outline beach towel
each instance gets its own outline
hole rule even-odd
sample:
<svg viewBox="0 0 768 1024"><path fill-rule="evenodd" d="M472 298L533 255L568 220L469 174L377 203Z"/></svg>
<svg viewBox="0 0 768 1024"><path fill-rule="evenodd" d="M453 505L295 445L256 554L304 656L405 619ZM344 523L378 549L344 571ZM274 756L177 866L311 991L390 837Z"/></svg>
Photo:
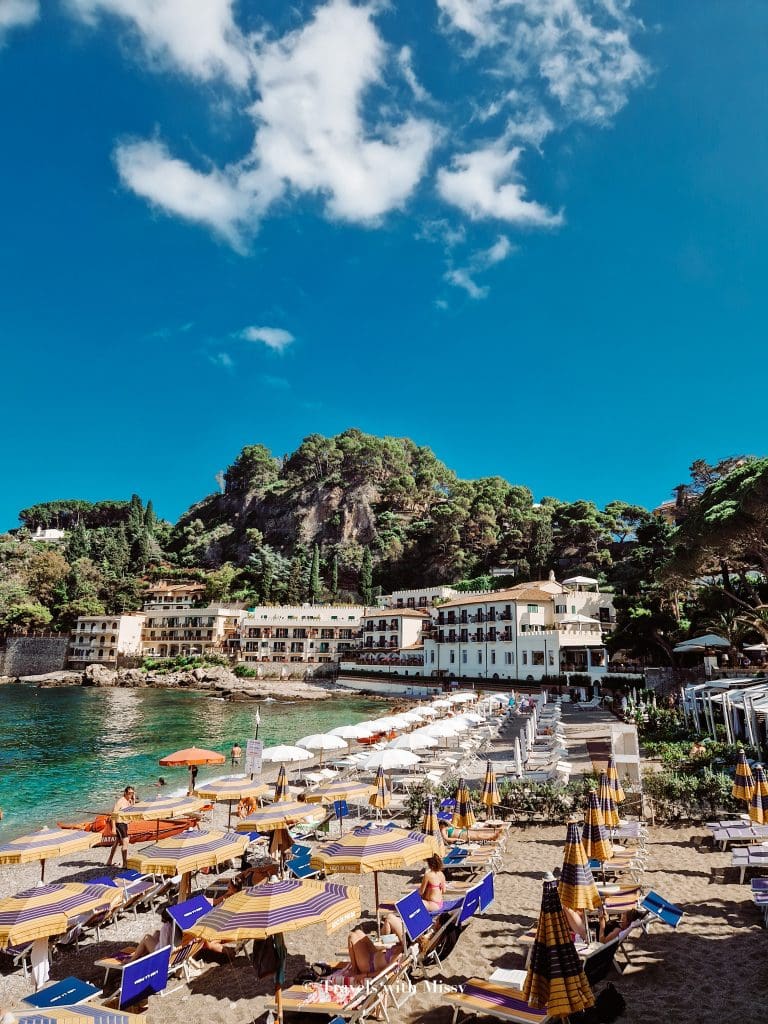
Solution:
<svg viewBox="0 0 768 1024"><path fill-rule="evenodd" d="M48 954L48 938L39 938L34 941L31 948L30 957L32 976L34 983L35 991L38 991L46 985L49 979L50 968Z"/></svg>

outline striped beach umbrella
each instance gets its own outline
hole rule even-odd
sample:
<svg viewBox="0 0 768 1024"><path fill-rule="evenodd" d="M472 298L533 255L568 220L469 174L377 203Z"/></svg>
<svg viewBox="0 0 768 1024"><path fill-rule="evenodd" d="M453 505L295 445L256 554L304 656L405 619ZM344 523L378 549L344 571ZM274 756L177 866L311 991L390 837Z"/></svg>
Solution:
<svg viewBox="0 0 768 1024"><path fill-rule="evenodd" d="M501 801L497 785L496 776L490 759L487 762L482 792L480 798L480 802L486 806L489 811L495 806L499 805Z"/></svg>
<svg viewBox="0 0 768 1024"><path fill-rule="evenodd" d="M98 1006L86 1004L79 1004L72 1007L59 1007L24 1011L14 1014L13 1019L17 1024L147 1024L147 1016L143 1014L138 1014L115 1010L104 1006Z"/></svg>
<svg viewBox="0 0 768 1024"><path fill-rule="evenodd" d="M753 823L761 825L768 824L768 779L762 766L757 764L754 771L754 787L749 806L749 817Z"/></svg>
<svg viewBox="0 0 768 1024"><path fill-rule="evenodd" d="M455 796L456 804L452 817L452 826L459 829L470 829L475 823L475 817L473 809L472 802L468 788L464 779L460 779Z"/></svg>
<svg viewBox="0 0 768 1024"><path fill-rule="evenodd" d="M608 777L605 772L601 772L599 778L598 801L605 825L609 828L614 828L618 826L619 822L619 816Z"/></svg>
<svg viewBox="0 0 768 1024"><path fill-rule="evenodd" d="M583 845L588 858L603 862L610 859L612 855L612 845L600 809L597 792L591 790L587 798L587 806L582 834Z"/></svg>
<svg viewBox="0 0 768 1024"><path fill-rule="evenodd" d="M116 908L124 900L124 890L120 887L77 883L57 883L45 885L40 885L0 900L0 948L66 933L75 918L98 911Z"/></svg>
<svg viewBox="0 0 768 1024"><path fill-rule="evenodd" d="M44 880L46 859L57 857L83 851L96 845L102 840L101 832L89 832L73 829L47 828L19 837L0 846L0 864L20 864L41 861L41 881Z"/></svg>
<svg viewBox="0 0 768 1024"><path fill-rule="evenodd" d="M380 766L377 772L375 784L375 792L369 797L369 804L380 811L386 808L391 803L391 793L384 772L384 768Z"/></svg>
<svg viewBox="0 0 768 1024"><path fill-rule="evenodd" d="M351 781L345 782L335 782L320 786L305 793L305 803L331 803L337 800L346 800L352 802L367 802L369 798L375 792L375 788L370 784Z"/></svg>
<svg viewBox="0 0 768 1024"><path fill-rule="evenodd" d="M328 843L311 855L310 866L327 873L374 874L375 906L379 906L378 887L378 872L407 868L439 852L441 848L435 838L419 832L376 825L358 827L338 840Z"/></svg>
<svg viewBox="0 0 768 1024"><path fill-rule="evenodd" d="M440 839L440 824L435 810L433 797L430 794L426 799L423 817L420 828L423 834L434 837L436 839Z"/></svg>
<svg viewBox="0 0 768 1024"><path fill-rule="evenodd" d="M282 828L286 828L295 823L318 815L323 813L317 806L297 801L284 800L264 807L237 823L237 832L264 832Z"/></svg>
<svg viewBox="0 0 768 1024"><path fill-rule="evenodd" d="M588 862L588 858L583 845L578 825L572 821L567 827L567 831L562 870L558 888L562 906L575 910L595 910L600 906L601 900Z"/></svg>
<svg viewBox="0 0 768 1024"><path fill-rule="evenodd" d="M571 931L564 914L556 881L544 881L542 903L529 967L522 991L522 997L532 1008L545 1009L550 1018L566 1017L594 1006L594 997L585 975L583 966L571 938Z"/></svg>
<svg viewBox="0 0 768 1024"><path fill-rule="evenodd" d="M286 767L283 763L280 768L275 785L274 802L289 801L291 800L288 784Z"/></svg>
<svg viewBox="0 0 768 1024"><path fill-rule="evenodd" d="M150 820L171 819L177 817L184 817L194 814L204 806L205 801L197 797L179 797L158 799L134 804L120 811L120 816L126 820Z"/></svg>
<svg viewBox="0 0 768 1024"><path fill-rule="evenodd" d="M755 785L753 775L746 757L745 751L742 748L739 753L732 790L732 795L735 799L744 801L750 804Z"/></svg>
<svg viewBox="0 0 768 1024"><path fill-rule="evenodd" d="M165 875L186 874L192 871L222 863L242 855L247 847L249 839L236 833L219 830L204 830L195 828L187 830L175 836L163 839L139 852L130 854L128 860L129 866L144 873L151 873Z"/></svg>
<svg viewBox="0 0 768 1024"><path fill-rule="evenodd" d="M614 801L617 805L623 803L626 798L624 791L621 784L614 756L612 753L608 759L607 765L605 770L608 777L613 796Z"/></svg>
<svg viewBox="0 0 768 1024"><path fill-rule="evenodd" d="M288 932L323 923L329 934L359 918L361 910L358 888L314 880L281 880L267 882L245 890L225 900L221 905L199 919L186 934L209 941L239 942L250 939L261 940L273 937L280 965L276 974L275 993L279 1020L282 1020L282 988L286 953L283 935Z"/></svg>
<svg viewBox="0 0 768 1024"><path fill-rule="evenodd" d="M257 799L268 792L269 788L266 784L255 781L243 775L238 776L231 776L210 780L196 786L195 792L197 796L217 802L235 802L247 798Z"/></svg>

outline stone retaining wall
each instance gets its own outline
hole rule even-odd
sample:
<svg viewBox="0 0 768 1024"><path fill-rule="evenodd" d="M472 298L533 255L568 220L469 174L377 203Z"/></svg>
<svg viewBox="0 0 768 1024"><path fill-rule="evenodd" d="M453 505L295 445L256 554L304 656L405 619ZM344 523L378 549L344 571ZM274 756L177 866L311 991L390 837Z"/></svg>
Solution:
<svg viewBox="0 0 768 1024"><path fill-rule="evenodd" d="M5 650L0 649L0 674L14 677L60 671L65 668L68 643L67 637L7 637Z"/></svg>

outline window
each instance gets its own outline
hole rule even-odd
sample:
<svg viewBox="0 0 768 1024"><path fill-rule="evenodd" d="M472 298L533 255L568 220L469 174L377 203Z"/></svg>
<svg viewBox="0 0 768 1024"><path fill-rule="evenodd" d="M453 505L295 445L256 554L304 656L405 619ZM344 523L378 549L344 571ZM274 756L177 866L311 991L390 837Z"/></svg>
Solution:
<svg viewBox="0 0 768 1024"><path fill-rule="evenodd" d="M555 605L555 614L567 614L567 605Z"/></svg>
<svg viewBox="0 0 768 1024"><path fill-rule="evenodd" d="M544 652L538 651L533 651L532 654L532 664L536 666L543 666L545 662Z"/></svg>
<svg viewBox="0 0 768 1024"><path fill-rule="evenodd" d="M451 651L450 654L450 659L449 657L450 664L454 664L455 662L455 652Z"/></svg>
<svg viewBox="0 0 768 1024"><path fill-rule="evenodd" d="M434 651L431 651L430 654L430 663L433 664L434 664L435 659L434 655Z"/></svg>
<svg viewBox="0 0 768 1024"><path fill-rule="evenodd" d="M528 613L538 613L539 609L538 604L528 604L527 609Z"/></svg>
<svg viewBox="0 0 768 1024"><path fill-rule="evenodd" d="M554 666L555 663L554 658L554 652L550 651L548 653L548 662L550 667Z"/></svg>
<svg viewBox="0 0 768 1024"><path fill-rule="evenodd" d="M571 607L571 614L574 615L576 614L576 607L577 606L573 605Z"/></svg>
<svg viewBox="0 0 768 1024"><path fill-rule="evenodd" d="M478 651L478 664L482 664L483 660L483 658L482 651Z"/></svg>
<svg viewBox="0 0 768 1024"><path fill-rule="evenodd" d="M465 664L467 663L467 653L465 649L463 652L462 650L462 663Z"/></svg>
<svg viewBox="0 0 768 1024"><path fill-rule="evenodd" d="M504 655L506 665L511 665L512 663L512 653L510 652L505 652L505 657Z"/></svg>
<svg viewBox="0 0 768 1024"><path fill-rule="evenodd" d="M490 657L491 664L494 665L496 664L496 653L492 651Z"/></svg>
<svg viewBox="0 0 768 1024"><path fill-rule="evenodd" d="M526 651L522 652L522 664L527 666L528 662L528 655Z"/></svg>

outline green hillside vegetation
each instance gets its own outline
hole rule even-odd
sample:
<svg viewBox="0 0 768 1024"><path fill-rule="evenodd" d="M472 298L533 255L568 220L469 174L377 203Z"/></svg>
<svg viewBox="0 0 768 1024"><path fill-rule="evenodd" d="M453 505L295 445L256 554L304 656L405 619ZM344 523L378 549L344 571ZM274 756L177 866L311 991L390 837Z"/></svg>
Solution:
<svg viewBox="0 0 768 1024"><path fill-rule="evenodd" d="M674 489L678 527L640 507L616 499L601 509L589 501L564 502L549 497L536 504L529 489L496 476L462 481L429 450L407 439L371 436L353 429L330 438L310 434L295 451L281 460L260 444L246 446L225 473L223 492L209 495L186 511L175 525L156 519L151 502L62 500L35 505L20 512L21 529L0 538L0 627L8 631L69 628L78 615L137 610L147 578L204 579L209 601L238 600L248 604L326 600L371 602L378 592L449 581L465 590L500 585L488 575L494 566L508 569L506 582L584 574L615 590L620 623L611 645L655 661L668 661L674 642L696 630L717 631L737 641L768 638L768 459L734 457L712 466L700 460L692 465L689 480ZM67 529L66 544L53 546L30 539L37 526Z"/></svg>

